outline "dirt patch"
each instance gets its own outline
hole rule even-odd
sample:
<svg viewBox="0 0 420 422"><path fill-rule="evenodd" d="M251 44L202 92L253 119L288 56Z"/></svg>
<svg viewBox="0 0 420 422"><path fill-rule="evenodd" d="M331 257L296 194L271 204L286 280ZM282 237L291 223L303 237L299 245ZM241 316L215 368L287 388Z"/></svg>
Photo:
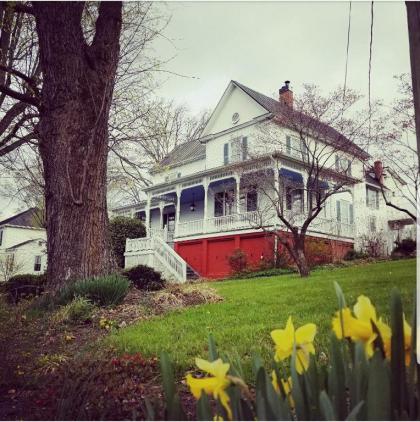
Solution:
<svg viewBox="0 0 420 422"><path fill-rule="evenodd" d="M119 356L112 348L105 349L100 340L113 329L118 329L165 312L189 306L217 302L224 300L213 289L201 284L172 285L158 292L143 292L132 288L122 304L111 308L96 308L90 320L77 324L56 323L51 312L42 314L33 312L30 302L24 301L16 306L9 306L0 299L0 419L10 420L15 419L47 420L60 418L75 419L146 419L145 397L151 398L159 409L162 397L157 359L144 359L140 354ZM190 415L195 405L189 394L183 395Z"/></svg>

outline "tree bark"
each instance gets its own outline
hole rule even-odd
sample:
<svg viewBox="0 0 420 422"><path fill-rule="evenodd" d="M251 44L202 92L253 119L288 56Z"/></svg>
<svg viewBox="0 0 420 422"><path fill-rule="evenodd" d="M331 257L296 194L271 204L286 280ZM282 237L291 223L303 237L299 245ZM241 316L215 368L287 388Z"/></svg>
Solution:
<svg viewBox="0 0 420 422"><path fill-rule="evenodd" d="M43 76L39 123L39 147L44 169L48 264L48 281L56 289L69 280L106 274L112 270L114 265L109 240L106 195L106 182L108 143L108 120L119 54L119 39L121 27L121 2L102 2L99 7L95 36L91 44L87 44L82 32L81 21L84 6L84 2L33 2L40 50L40 60Z"/></svg>
<svg viewBox="0 0 420 422"><path fill-rule="evenodd" d="M307 277L310 275L310 271L309 267L305 253L305 236L298 235L298 236L294 238L294 242L293 247L294 248L295 260L297 266L301 277Z"/></svg>
<svg viewBox="0 0 420 422"><path fill-rule="evenodd" d="M412 82L413 95L414 99L415 119L416 126L417 148L420 152L420 2L416 1L406 1L407 15L409 39ZM418 153L419 161L420 157Z"/></svg>

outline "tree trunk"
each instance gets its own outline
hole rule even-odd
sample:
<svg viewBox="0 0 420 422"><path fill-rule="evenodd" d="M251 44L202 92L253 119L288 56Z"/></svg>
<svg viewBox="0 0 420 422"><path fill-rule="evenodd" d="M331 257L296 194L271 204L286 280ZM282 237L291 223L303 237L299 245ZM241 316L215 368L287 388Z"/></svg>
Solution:
<svg viewBox="0 0 420 422"><path fill-rule="evenodd" d="M308 263L305 254L304 248L299 245L295 247L295 256L296 256L295 260L301 277L307 277L310 275L310 271Z"/></svg>
<svg viewBox="0 0 420 422"><path fill-rule="evenodd" d="M121 4L117 2L104 2L100 4L94 39L88 46L82 32L81 21L84 3L50 2L33 2L40 48L40 59L43 77L39 126L40 152L44 166L48 264L48 277L50 285L57 288L70 279L83 278L109 273L113 268L113 260L109 242L106 194L106 183L108 140L108 120L119 53L119 39L121 24Z"/></svg>

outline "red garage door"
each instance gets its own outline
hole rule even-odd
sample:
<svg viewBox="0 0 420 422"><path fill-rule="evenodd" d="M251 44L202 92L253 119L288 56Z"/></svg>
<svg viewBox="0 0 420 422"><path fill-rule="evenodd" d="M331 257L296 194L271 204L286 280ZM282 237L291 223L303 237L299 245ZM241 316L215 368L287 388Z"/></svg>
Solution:
<svg viewBox="0 0 420 422"><path fill-rule="evenodd" d="M258 235L260 236L246 237L242 237L240 243L240 247L247 256L247 264L252 267L259 267L261 263L261 255L266 260L272 259L273 255L273 248L272 239L268 238L264 235Z"/></svg>
<svg viewBox="0 0 420 422"><path fill-rule="evenodd" d="M208 245L208 252L207 277L223 277L231 274L231 269L229 263L228 258L232 253L234 249L234 238L230 238L226 239L222 239L210 240L209 238Z"/></svg>
<svg viewBox="0 0 420 422"><path fill-rule="evenodd" d="M202 241L192 242L178 244L177 249L177 253L196 271L200 274L202 274L202 260L203 262L202 256L203 252Z"/></svg>

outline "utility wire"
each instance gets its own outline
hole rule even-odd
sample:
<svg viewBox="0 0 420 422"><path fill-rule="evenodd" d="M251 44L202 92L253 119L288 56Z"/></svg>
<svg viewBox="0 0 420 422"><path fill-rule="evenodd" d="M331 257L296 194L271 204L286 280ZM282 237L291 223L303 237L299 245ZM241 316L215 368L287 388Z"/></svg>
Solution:
<svg viewBox="0 0 420 422"><path fill-rule="evenodd" d="M345 73L344 81L343 96L343 102L344 104L346 90L347 80L348 67L349 51L350 39L351 21L351 17L352 3L350 0L349 5L348 28L347 33L347 43L346 52Z"/></svg>
<svg viewBox="0 0 420 422"><path fill-rule="evenodd" d="M371 14L370 35L369 57L368 85L368 95L369 117L369 134L368 132L369 141L370 143L371 133L371 72L372 68L371 64L372 60L372 55L373 33L374 10L373 5L374 7L374 2L372 0L371 5Z"/></svg>

